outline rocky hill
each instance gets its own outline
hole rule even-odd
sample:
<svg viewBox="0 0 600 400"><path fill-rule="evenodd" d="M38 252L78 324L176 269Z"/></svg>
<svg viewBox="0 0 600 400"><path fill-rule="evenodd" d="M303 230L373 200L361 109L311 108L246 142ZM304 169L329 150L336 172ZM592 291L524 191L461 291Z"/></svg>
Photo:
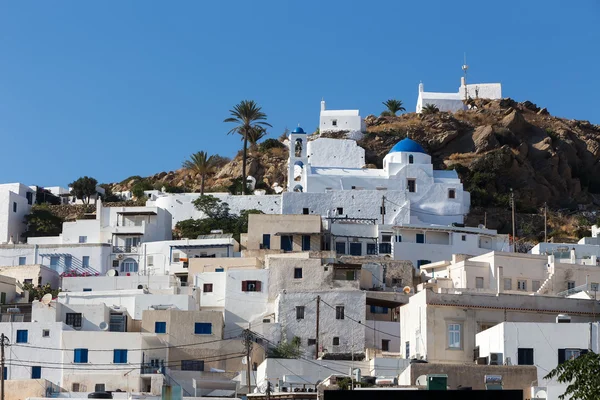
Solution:
<svg viewBox="0 0 600 400"><path fill-rule="evenodd" d="M435 169L456 169L466 188L471 193L473 210L467 221L471 224L487 222L487 226L508 232L510 213L508 206L510 189L514 191L519 216L517 220L521 236L540 236L543 230L540 208L546 203L551 211L550 233L554 236L579 237L587 225L595 221L595 211L600 205L600 126L584 121L570 120L551 116L547 110L529 102L517 103L509 98L497 101L481 100L472 101L470 110L453 113L437 113L423 116L411 112L395 117L367 116L367 133L357 143L366 150L367 167L381 167L383 158L395 143L407 136L419 142L432 157ZM249 151L249 174L257 179L258 187L270 191L275 183L285 187L287 151L284 147L258 145ZM200 178L182 169L175 171L163 172L144 179L151 184L199 190ZM224 165L207 182L208 191L224 191L241 173L241 159L240 154ZM140 178L136 177L112 186L113 191L127 190ZM568 215L575 215L579 222L573 222Z"/></svg>

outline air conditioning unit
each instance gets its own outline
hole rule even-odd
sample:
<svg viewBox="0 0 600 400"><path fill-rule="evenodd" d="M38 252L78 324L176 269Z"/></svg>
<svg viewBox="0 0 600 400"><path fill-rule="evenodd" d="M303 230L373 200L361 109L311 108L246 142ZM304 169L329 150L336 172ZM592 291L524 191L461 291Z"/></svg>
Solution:
<svg viewBox="0 0 600 400"><path fill-rule="evenodd" d="M563 314L558 314L556 318L556 323L569 323L571 322L571 318L569 315Z"/></svg>
<svg viewBox="0 0 600 400"><path fill-rule="evenodd" d="M503 363L503 354L501 353L490 353L489 360L489 365L502 365Z"/></svg>

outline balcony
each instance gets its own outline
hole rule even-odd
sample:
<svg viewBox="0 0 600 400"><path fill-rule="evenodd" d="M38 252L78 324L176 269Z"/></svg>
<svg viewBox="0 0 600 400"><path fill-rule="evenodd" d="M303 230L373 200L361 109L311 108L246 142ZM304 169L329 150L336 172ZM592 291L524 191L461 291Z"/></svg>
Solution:
<svg viewBox="0 0 600 400"><path fill-rule="evenodd" d="M138 253L138 247L136 246L113 246L113 253Z"/></svg>
<svg viewBox="0 0 600 400"><path fill-rule="evenodd" d="M146 363L141 366L141 370L140 373L143 374L163 374L164 368L164 363L161 362L162 366L157 363Z"/></svg>
<svg viewBox="0 0 600 400"><path fill-rule="evenodd" d="M114 226L112 227L112 231L113 235L144 235L145 233L146 223L139 225L132 224L125 226L120 225L118 226Z"/></svg>

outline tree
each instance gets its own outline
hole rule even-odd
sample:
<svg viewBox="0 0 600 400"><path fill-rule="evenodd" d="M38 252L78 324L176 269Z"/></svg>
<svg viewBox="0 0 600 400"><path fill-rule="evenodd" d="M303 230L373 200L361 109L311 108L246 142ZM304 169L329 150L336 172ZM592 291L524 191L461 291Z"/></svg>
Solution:
<svg viewBox="0 0 600 400"><path fill-rule="evenodd" d="M51 293L53 299L58 296L59 290L57 289L52 289L49 283L42 286L35 286L31 283L23 283L23 289L29 292L29 297L28 301L31 302L36 299L40 300L46 294Z"/></svg>
<svg viewBox="0 0 600 400"><path fill-rule="evenodd" d="M248 135L248 141L250 145L251 148L255 148L257 145L258 141L267 135L267 134L266 130L262 127L256 127L253 129L251 129Z"/></svg>
<svg viewBox="0 0 600 400"><path fill-rule="evenodd" d="M547 375L543 379L556 379L559 383L568 384L565 393L558 397L562 400L569 397L574 400L595 400L600 398L600 355L590 351L574 359L568 360L560 364Z"/></svg>
<svg viewBox="0 0 600 400"><path fill-rule="evenodd" d="M380 115L385 116L396 116L396 113L400 111L406 111L401 100L391 99L388 100L382 103L387 109Z"/></svg>
<svg viewBox="0 0 600 400"><path fill-rule="evenodd" d="M252 129L270 127L272 126L266 122L267 116L253 100L242 100L239 104L235 105L234 108L229 111L231 116L223 121L226 122L236 123L237 125L228 132L228 134L237 133L243 136L242 176L242 182L244 182L242 190L242 194L246 194L246 171L247 155L248 137Z"/></svg>
<svg viewBox="0 0 600 400"><path fill-rule="evenodd" d="M148 190L152 190L153 188L151 184L145 180L141 179L143 180L138 181L131 187L131 191L133 195L136 199L141 199L145 197L145 195L144 191Z"/></svg>
<svg viewBox="0 0 600 400"><path fill-rule="evenodd" d="M230 216L228 203L224 203L219 199L211 195L207 195L196 198L193 203L197 210L203 212L206 218L220 219L224 219Z"/></svg>
<svg viewBox="0 0 600 400"><path fill-rule="evenodd" d="M84 176L71 183L69 186L71 187L71 194L75 196L83 201L88 204L91 197L97 193L96 188L97 184L97 180L91 177Z"/></svg>
<svg viewBox="0 0 600 400"><path fill-rule="evenodd" d="M183 168L187 169L201 176L201 196L205 195L204 194L205 180L206 176L214 171L213 157L208 155L205 151L200 151L196 153L191 155L189 160L184 161Z"/></svg>
<svg viewBox="0 0 600 400"><path fill-rule="evenodd" d="M438 107L433 104L429 104L429 103L422 107L421 114L424 115L428 115L437 113L440 111Z"/></svg>
<svg viewBox="0 0 600 400"><path fill-rule="evenodd" d="M34 205L31 210L30 214L25 216L25 222L27 229L23 236L26 237L53 236L57 236L62 233L62 227L63 219L52 213L49 207L45 204L41 205Z"/></svg>

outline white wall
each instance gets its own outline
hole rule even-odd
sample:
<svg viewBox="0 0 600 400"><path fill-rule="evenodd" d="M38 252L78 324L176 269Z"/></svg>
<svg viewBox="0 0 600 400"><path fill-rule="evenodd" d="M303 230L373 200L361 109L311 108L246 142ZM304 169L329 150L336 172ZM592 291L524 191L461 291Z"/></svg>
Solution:
<svg viewBox="0 0 600 400"><path fill-rule="evenodd" d="M365 346L371 348L382 349L382 340L389 340L389 352L397 353L401 351L400 340L400 322L387 321L365 320Z"/></svg>
<svg viewBox="0 0 600 400"><path fill-rule="evenodd" d="M26 230L26 226L24 222L24 217L30 212L32 203L35 201L35 191L20 183L12 183L8 184L0 184L0 244L9 242L12 236L13 243L17 243L23 240L21 236ZM32 202L27 200L26 193L31 193ZM16 203L16 213L13 207Z"/></svg>
<svg viewBox="0 0 600 400"><path fill-rule="evenodd" d="M95 291L105 291L122 290L139 289L139 285L154 291L160 290L173 291L173 286L177 286L176 278L168 275L147 276L135 275L133 276L112 276L84 277L68 277L62 278L62 290L72 292L82 292L85 288L89 288Z"/></svg>
<svg viewBox="0 0 600 400"><path fill-rule="evenodd" d="M225 308L224 315L225 327L224 329L228 337L233 337L239 334L242 329L246 329L249 322L258 328L262 323L263 317L274 311L269 309L268 299L269 271L264 269L250 270L230 270L220 273L226 275L225 296ZM261 292L242 292L242 281L253 280L261 281Z"/></svg>
<svg viewBox="0 0 600 400"><path fill-rule="evenodd" d="M326 138L319 138L315 140L309 141L307 147L310 166L315 167L363 168L365 165L365 150L357 145L356 141L352 140L345 140Z"/></svg>
<svg viewBox="0 0 600 400"><path fill-rule="evenodd" d="M6 347L6 356L7 378L10 380L22 379L24 380L31 379L31 366L41 366L41 378L52 382L57 385L61 385L62 375L62 371L60 367L62 360L62 352L54 349L60 349L62 346L62 331L71 329L61 322L51 322L47 323L33 322L20 323L14 322L12 323L0 323L0 332L5 334L10 341L11 346ZM28 330L28 339L27 343L17 343L17 330ZM42 337L42 330L49 330L49 337ZM43 347L43 351L35 347Z"/></svg>

